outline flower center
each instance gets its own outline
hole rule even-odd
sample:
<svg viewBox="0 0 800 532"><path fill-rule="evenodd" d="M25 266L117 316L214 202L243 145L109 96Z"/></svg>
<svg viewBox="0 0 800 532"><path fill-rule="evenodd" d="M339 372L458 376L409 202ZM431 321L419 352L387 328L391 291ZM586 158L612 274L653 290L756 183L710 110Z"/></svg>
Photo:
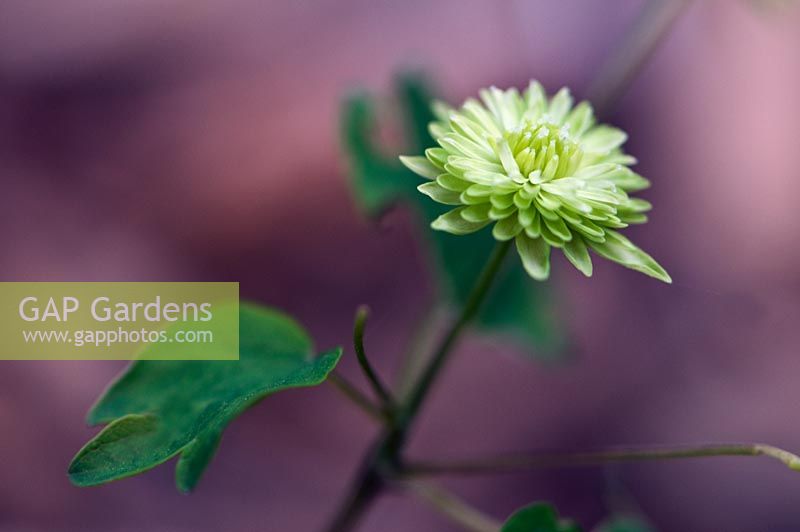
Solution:
<svg viewBox="0 0 800 532"><path fill-rule="evenodd" d="M506 139L522 174L535 183L547 181L572 175L579 166L583 152L579 143L571 138L568 127L560 127L551 123L543 122L525 124L520 128L506 134Z"/></svg>

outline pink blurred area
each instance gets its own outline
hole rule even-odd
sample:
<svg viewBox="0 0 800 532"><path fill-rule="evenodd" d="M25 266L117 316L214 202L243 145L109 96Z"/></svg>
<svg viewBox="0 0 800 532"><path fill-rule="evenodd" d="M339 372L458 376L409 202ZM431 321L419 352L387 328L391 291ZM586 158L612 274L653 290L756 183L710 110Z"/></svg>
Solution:
<svg viewBox="0 0 800 532"><path fill-rule="evenodd" d="M271 1L3 1L0 7L0 270L4 280L238 280L244 296L286 309L309 327L321 347L348 343L353 308L364 301L374 308L367 343L384 373L396 370L406 337L430 293L430 280L414 241L418 229L403 210L392 214L376 228L361 217L348 189L337 124L340 100L356 88L387 94L394 74L407 67L427 70L446 98L456 102L486 85L523 85L534 76L552 90L567 84L580 96L643 5L643 1ZM555 266L560 311L574 336L575 361L554 367L533 363L503 344L472 336L463 344L428 407L410 450L415 456L466 456L492 450L514 451L662 442L765 441L800 451L797 407L800 402L800 254L796 200L800 194L800 8L765 2L711 0L691 5L610 118L630 132L629 148L655 186L645 194L656 205L650 223L630 233L670 271L676 283L668 287L611 264L597 263L594 279L584 279L560 259ZM273 396L232 424L199 490L188 498L174 492L169 464L130 480L88 490L71 487L65 474L71 456L96 430L84 427L83 414L120 366L114 363L0 362L0 531L303 531L320 529L338 502L375 427L326 387ZM644 513L659 531L789 532L800 529L800 476L766 460L726 459L548 471L447 482L456 492L498 518L533 500L549 499L590 528L608 512L609 493L624 493L625 504ZM362 530L387 532L456 530L431 511L399 496L387 496L370 511ZM343 371L357 377L349 354Z"/></svg>

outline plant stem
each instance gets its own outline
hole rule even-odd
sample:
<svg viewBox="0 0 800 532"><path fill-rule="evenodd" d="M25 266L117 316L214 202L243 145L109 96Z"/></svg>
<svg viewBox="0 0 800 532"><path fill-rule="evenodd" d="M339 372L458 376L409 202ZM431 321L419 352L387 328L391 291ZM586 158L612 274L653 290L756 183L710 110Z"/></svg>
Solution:
<svg viewBox="0 0 800 532"><path fill-rule="evenodd" d="M396 376L394 390L395 396L401 401L408 396L416 376L420 374L426 361L427 350L432 342L432 336L439 329L445 315L444 304L428 304L426 310L421 314L412 330L414 331L402 357L402 362Z"/></svg>
<svg viewBox="0 0 800 532"><path fill-rule="evenodd" d="M390 410L394 403L392 397L378 375L374 370L366 355L363 342L364 332L367 320L369 316L369 308L365 305L361 305L357 310L354 323L353 342L358 361L366 377L372 388L386 410Z"/></svg>
<svg viewBox="0 0 800 532"><path fill-rule="evenodd" d="M465 325L473 318L485 296L511 243L506 242L498 245L465 304L460 317L456 320L405 400L378 439L373 449L367 456L351 493L328 528L329 532L346 532L352 529L368 506L384 487L383 479L387 473L394 474L402 472L400 456L409 430L436 379ZM590 91L599 113L604 115L620 96L678 16L688 0L652 0L645 13L637 21L623 45L607 63Z"/></svg>
<svg viewBox="0 0 800 532"><path fill-rule="evenodd" d="M587 90L587 99L591 101L597 113L601 117L608 114L647 61L683 11L689 4L690 0L651 0L638 17L629 31L603 65Z"/></svg>
<svg viewBox="0 0 800 532"><path fill-rule="evenodd" d="M474 532L497 532L503 525L491 517L475 509L455 495L441 487L425 483L413 482L406 482L401 485L442 514L467 530Z"/></svg>
<svg viewBox="0 0 800 532"><path fill-rule="evenodd" d="M350 492L325 530L332 532L343 532L353 529L371 503L380 493L384 486L383 480L376 466L376 455L375 451L369 451L365 457L355 481L352 485Z"/></svg>
<svg viewBox="0 0 800 532"><path fill-rule="evenodd" d="M497 244L467 299L460 315L452 325L414 387L410 393L400 412L399 425L402 431L406 431L419 411L446 360L465 326L473 319L485 298L492 283L496 276L511 245L511 241L505 241Z"/></svg>
<svg viewBox="0 0 800 532"><path fill-rule="evenodd" d="M523 455L514 455L498 456L469 460L430 462L408 462L404 469L404 474L411 477L438 475L467 475L515 472L538 468L573 466L588 466L619 462L733 456L766 456L777 460L794 470L800 470L800 457L785 450L766 444L751 444L733 443L731 444L716 444L644 447L631 447L575 453L535 453Z"/></svg>
<svg viewBox="0 0 800 532"><path fill-rule="evenodd" d="M329 382L348 399L368 415L373 418L382 422L386 422L387 417L384 411L375 405L372 401L345 378L337 372L332 372L329 376L327 380Z"/></svg>
<svg viewBox="0 0 800 532"><path fill-rule="evenodd" d="M496 246L468 297L460 315L453 323L407 399L399 408L396 416L390 417L390 424L379 437L363 464L351 491L328 528L328 532L345 532L353 529L366 508L384 487L383 479L387 476L394 474L400 470L400 454L405 443L407 434L437 375L443 366L463 329L475 315L486 295L510 247L510 242L500 242Z"/></svg>

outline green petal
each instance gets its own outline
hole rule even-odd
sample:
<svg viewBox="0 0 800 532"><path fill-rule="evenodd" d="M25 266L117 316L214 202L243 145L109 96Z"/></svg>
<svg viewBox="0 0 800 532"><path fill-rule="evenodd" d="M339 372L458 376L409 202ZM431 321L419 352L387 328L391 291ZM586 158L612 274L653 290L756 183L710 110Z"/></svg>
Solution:
<svg viewBox="0 0 800 532"><path fill-rule="evenodd" d="M645 223L649 220L646 214L641 213L626 211L618 211L617 215L621 221L628 225L635 224L641 224Z"/></svg>
<svg viewBox="0 0 800 532"><path fill-rule="evenodd" d="M581 143L584 150L588 152L593 152L608 153L622 145L627 139L627 134L620 129L605 125L601 125L592 129L581 138Z"/></svg>
<svg viewBox="0 0 800 532"><path fill-rule="evenodd" d="M513 199L514 204L520 209L525 209L529 208L532 202L532 199L529 195L525 194L524 190L519 190L514 194Z"/></svg>
<svg viewBox="0 0 800 532"><path fill-rule="evenodd" d="M473 121L462 114L455 113L449 118L450 122L450 126L453 130L475 142L482 143L485 139L480 126Z"/></svg>
<svg viewBox="0 0 800 532"><path fill-rule="evenodd" d="M465 205L478 205L486 203L488 204L488 196L478 193L477 195L471 187L465 191L461 193L460 198L461 203Z"/></svg>
<svg viewBox="0 0 800 532"><path fill-rule="evenodd" d="M594 125L594 119L592 107L588 102L583 101L572 110L565 121L565 126L569 126L570 134L579 137Z"/></svg>
<svg viewBox="0 0 800 532"><path fill-rule="evenodd" d="M489 211L491 206L488 202L476 205L471 205L465 208L461 211L461 215L466 221L478 223L489 222Z"/></svg>
<svg viewBox="0 0 800 532"><path fill-rule="evenodd" d="M470 187L471 183L450 174L441 174L436 179L436 183L445 189L460 193Z"/></svg>
<svg viewBox="0 0 800 532"><path fill-rule="evenodd" d="M502 173L488 172L484 170L471 170L464 172L464 178L467 180L477 184L492 186L512 185L513 183L510 177Z"/></svg>
<svg viewBox="0 0 800 532"><path fill-rule="evenodd" d="M399 158L402 163L414 173L422 177L429 179L434 179L443 171L439 168L438 168L425 157L419 156L400 156Z"/></svg>
<svg viewBox="0 0 800 532"><path fill-rule="evenodd" d="M572 239L572 233L564 221L561 217L556 217L556 219L552 220L545 218L544 221L549 231L562 240L566 242Z"/></svg>
<svg viewBox="0 0 800 532"><path fill-rule="evenodd" d="M446 135L451 131L448 124L444 122L429 122L428 129L430 136L436 139L440 138Z"/></svg>
<svg viewBox="0 0 800 532"><path fill-rule="evenodd" d="M546 94L541 84L537 81L531 81L528 86L523 95L526 107L526 117L533 119L539 118L544 111L547 103Z"/></svg>
<svg viewBox="0 0 800 532"><path fill-rule="evenodd" d="M496 156L492 150L487 146L481 145L470 140L456 133L451 132L441 137L437 137L439 144L451 155L462 156L470 158L480 159L492 161Z"/></svg>
<svg viewBox="0 0 800 532"><path fill-rule="evenodd" d="M492 205L489 212L489 217L494 220L499 220L504 219L510 216L516 212L516 207L512 205L506 208L499 208Z"/></svg>
<svg viewBox="0 0 800 532"><path fill-rule="evenodd" d="M514 205L513 198L513 194L494 194L490 196L490 201L493 206L499 209L506 209Z"/></svg>
<svg viewBox="0 0 800 532"><path fill-rule="evenodd" d="M498 163L484 160L458 156L452 156L447 159L447 163L462 173L473 170L481 170L501 174L503 173L503 167Z"/></svg>
<svg viewBox="0 0 800 532"><path fill-rule="evenodd" d="M573 101L568 88L562 87L551 100L548 109L548 113L554 124L561 125L563 122L572 105Z"/></svg>
<svg viewBox="0 0 800 532"><path fill-rule="evenodd" d="M520 109L514 97L516 90L503 91L494 86L487 89L483 89L479 91L479 95L486 106L494 116L496 122L506 130L512 130L518 123L520 118L519 113ZM517 93L517 99L519 98Z"/></svg>
<svg viewBox="0 0 800 532"><path fill-rule="evenodd" d="M520 217L520 222L524 227L527 235L532 238L539 238L541 235L542 216L540 215L539 211L534 208L526 209L525 215Z"/></svg>
<svg viewBox="0 0 800 532"><path fill-rule="evenodd" d="M562 205L561 201L559 201L557 197L544 191L543 191L535 197L534 202L540 207L542 211L554 211L559 209Z"/></svg>
<svg viewBox="0 0 800 532"><path fill-rule="evenodd" d="M600 179L609 181L627 192L633 192L645 189L650 186L650 182L640 175L634 172L630 169L617 163L605 162L600 163L587 166L578 171L574 176L584 179Z"/></svg>
<svg viewBox="0 0 800 532"><path fill-rule="evenodd" d="M444 166L448 161L448 155L445 149L438 147L433 148L429 148L425 150L425 155L428 160L435 165L441 168L444 168Z"/></svg>
<svg viewBox="0 0 800 532"><path fill-rule="evenodd" d="M541 281L545 280L549 277L550 267L550 246L541 238L533 239L522 233L516 236L516 246L524 267L528 274L533 278Z"/></svg>
<svg viewBox="0 0 800 532"><path fill-rule="evenodd" d="M652 204L644 199L638 198L630 198L628 203L625 204L624 207L634 212L641 213L650 211L652 208Z"/></svg>
<svg viewBox="0 0 800 532"><path fill-rule="evenodd" d="M460 197L460 193L446 189L435 182L428 182L416 187L421 192L427 195L437 202L448 205L461 205Z"/></svg>
<svg viewBox="0 0 800 532"><path fill-rule="evenodd" d="M521 175L519 167L512 153L507 141L504 139L495 145L495 151L503 167L507 176L512 177L519 176Z"/></svg>
<svg viewBox="0 0 800 532"><path fill-rule="evenodd" d="M551 231L547 225L547 218L543 218L544 222L541 228L541 236L545 241L545 242L554 247L561 247L565 244L565 240Z"/></svg>
<svg viewBox="0 0 800 532"><path fill-rule="evenodd" d="M455 111L449 104L440 100L434 100L431 104L431 110L436 118L441 121L447 121L449 116Z"/></svg>
<svg viewBox="0 0 800 532"><path fill-rule="evenodd" d="M584 218L577 224L571 224L576 231L581 233L585 238L594 242L598 242L600 243L605 242L606 230L596 224L588 219Z"/></svg>
<svg viewBox="0 0 800 532"><path fill-rule="evenodd" d="M580 235L574 235L572 240L565 243L563 251L568 260L580 271L587 277L591 277L593 270L592 262L586 245L583 239Z"/></svg>
<svg viewBox="0 0 800 532"><path fill-rule="evenodd" d="M519 234L523 228L516 216L511 216L499 221L494 226L492 232L494 238L501 241L505 241L510 240Z"/></svg>
<svg viewBox="0 0 800 532"><path fill-rule="evenodd" d="M617 263L668 283L672 282L671 278L665 270L649 255L637 247L625 237L618 233L613 231L605 231L606 240L604 243L592 242L589 243L592 249L602 256Z"/></svg>
<svg viewBox="0 0 800 532"><path fill-rule="evenodd" d="M450 211L440 216L430 224L433 229L444 231L456 235L463 235L472 233L479 230L488 225L489 221L477 222L472 222L465 219L461 214L466 207L461 207Z"/></svg>
<svg viewBox="0 0 800 532"><path fill-rule="evenodd" d="M481 126L491 137L498 137L502 136L502 132L498 126L499 126L492 115L483 105L473 98L468 98L460 109L465 115L473 120Z"/></svg>
<svg viewBox="0 0 800 532"><path fill-rule="evenodd" d="M523 226L527 226L531 225L534 221L537 212L534 207L527 207L529 208L520 209L518 212L518 217L520 222Z"/></svg>

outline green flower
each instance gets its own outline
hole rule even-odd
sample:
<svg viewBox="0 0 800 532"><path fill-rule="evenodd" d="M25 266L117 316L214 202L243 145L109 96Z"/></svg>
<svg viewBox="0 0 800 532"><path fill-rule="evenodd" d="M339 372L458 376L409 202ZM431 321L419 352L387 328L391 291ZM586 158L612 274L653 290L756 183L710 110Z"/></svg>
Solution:
<svg viewBox="0 0 800 532"><path fill-rule="evenodd" d="M650 182L628 168L637 161L620 149L628 137L622 130L606 125L597 125L590 104L584 101L574 107L569 91L565 87L549 100L539 82L532 81L522 95L515 89L503 91L494 87L480 91L481 102L470 98L457 110L437 101L433 109L438 120L428 126L439 147L427 149L424 156L400 157L410 170L430 180L417 188L439 203L458 206L433 221L432 228L458 235L470 234L494 222L492 233L495 239L503 241L514 239L525 269L534 279L543 280L549 277L551 247L561 248L570 262L588 277L592 274L591 249L600 256L669 283L672 279L656 261L617 231L630 225L646 222L651 203L628 194L647 188Z"/></svg>

